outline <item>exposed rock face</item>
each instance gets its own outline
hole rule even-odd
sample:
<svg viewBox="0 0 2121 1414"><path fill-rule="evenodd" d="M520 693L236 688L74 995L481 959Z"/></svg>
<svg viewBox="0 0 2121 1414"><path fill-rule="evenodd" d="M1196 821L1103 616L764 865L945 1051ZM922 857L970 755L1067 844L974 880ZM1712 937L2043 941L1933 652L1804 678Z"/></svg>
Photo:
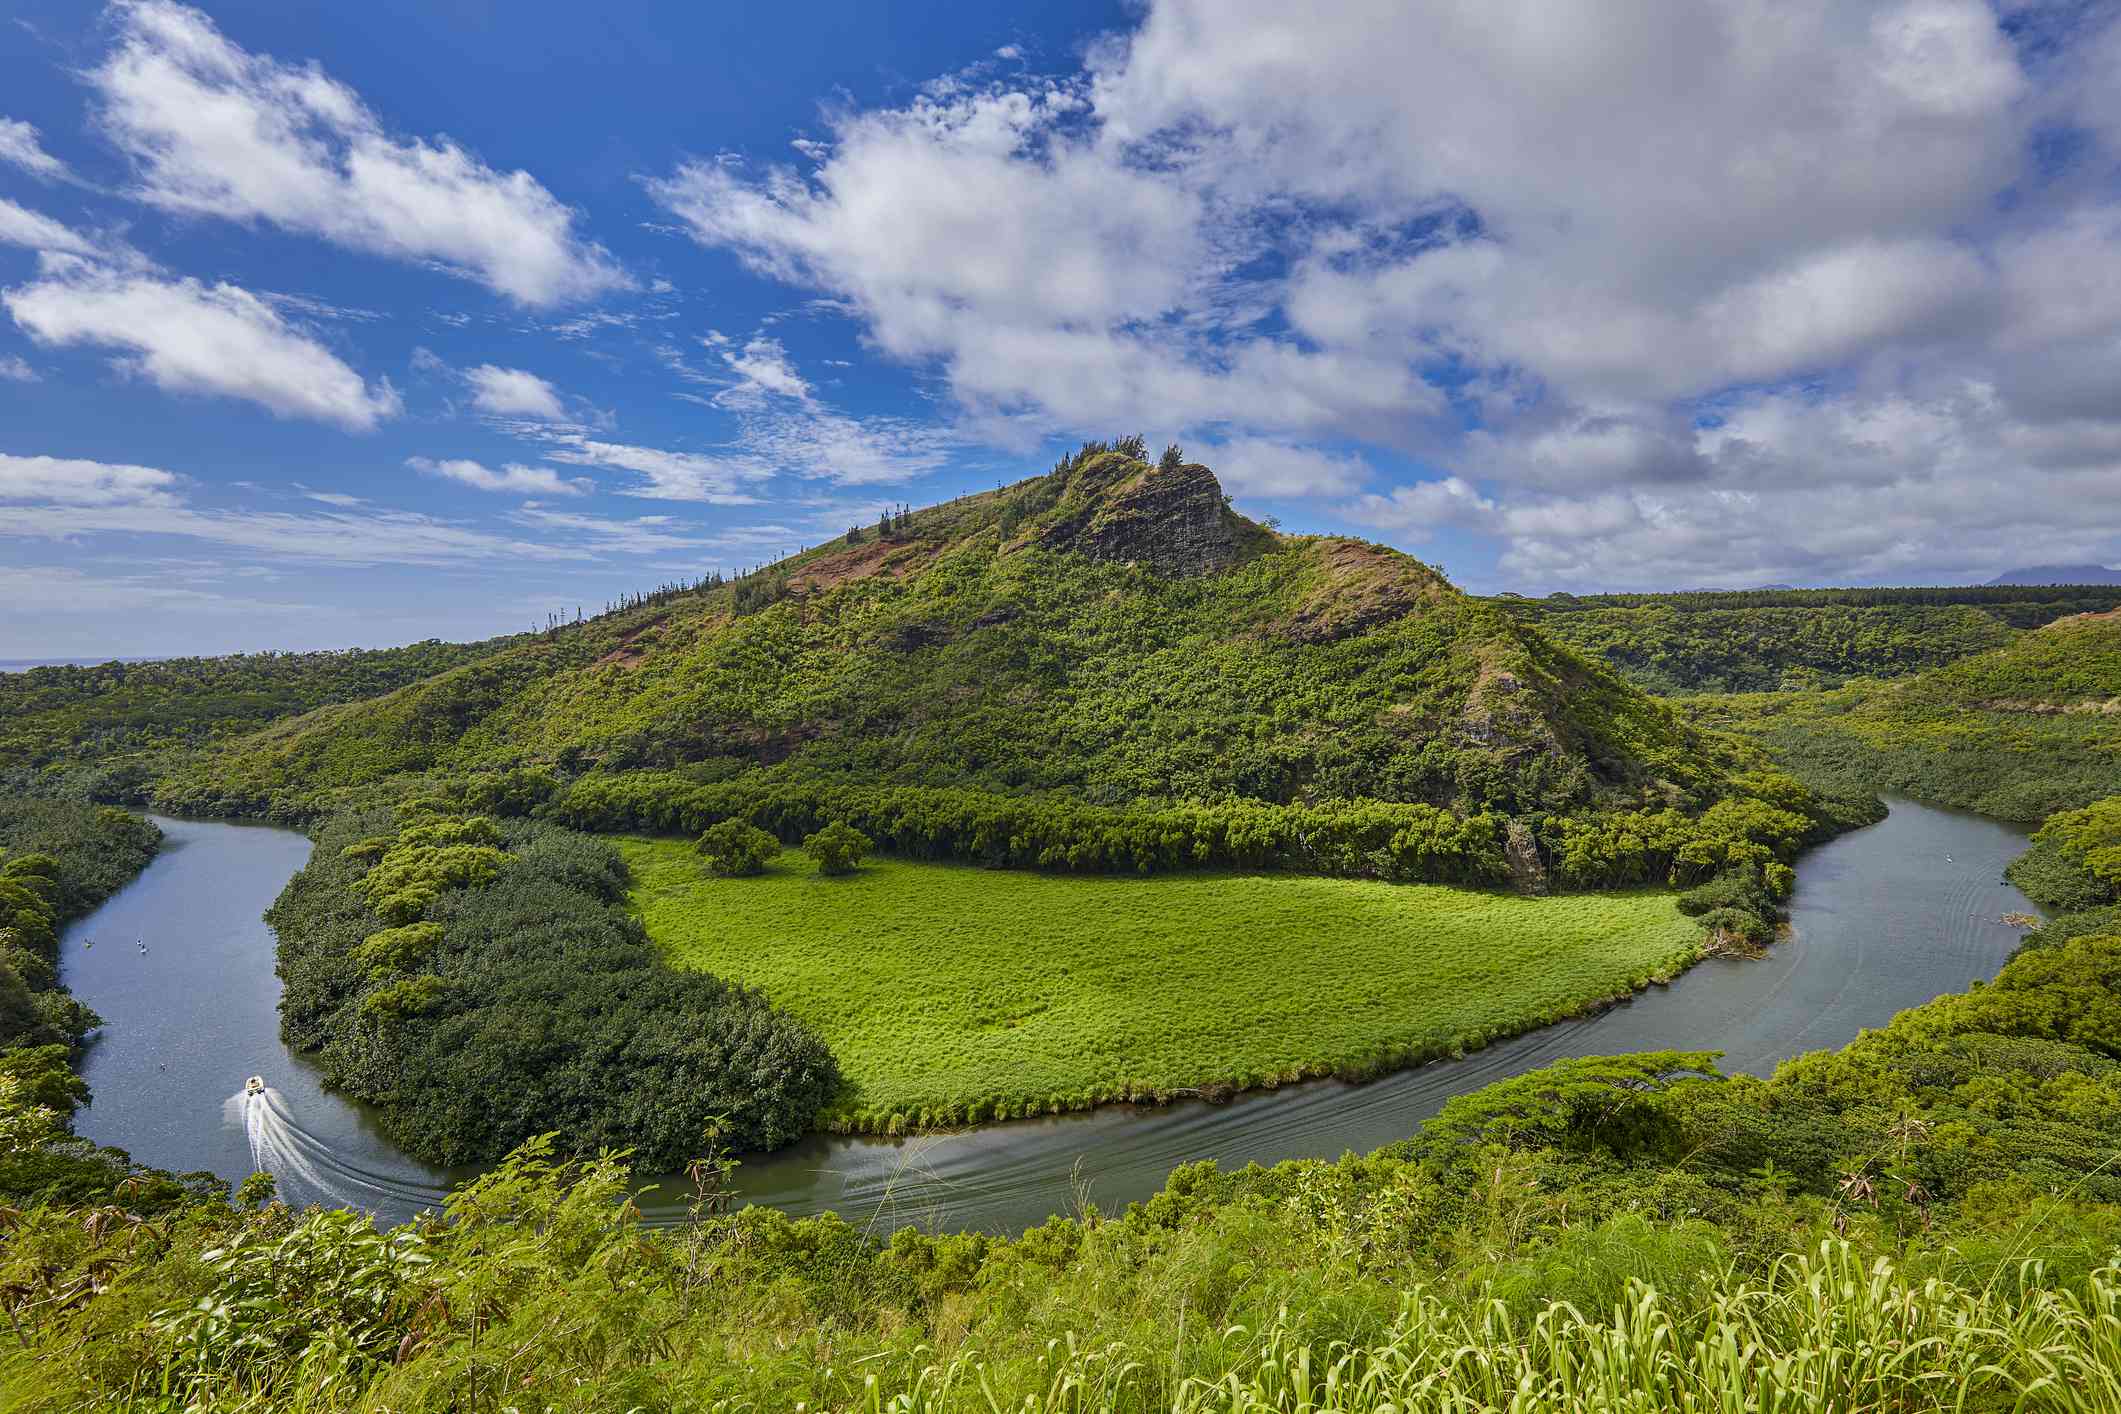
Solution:
<svg viewBox="0 0 2121 1414"><path fill-rule="evenodd" d="M1219 482L1205 465L1190 464L1167 470L1150 467L1139 476L1123 481L1052 526L1041 539L1052 548L1068 549L1099 561L1139 563L1166 577L1189 577L1217 572L1237 562L1238 548Z"/></svg>

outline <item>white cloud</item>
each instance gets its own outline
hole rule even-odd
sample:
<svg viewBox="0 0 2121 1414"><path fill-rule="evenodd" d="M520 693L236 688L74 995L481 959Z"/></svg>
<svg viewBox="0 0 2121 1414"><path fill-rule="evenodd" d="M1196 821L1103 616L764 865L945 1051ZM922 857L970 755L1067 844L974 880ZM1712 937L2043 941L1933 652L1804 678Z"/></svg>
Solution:
<svg viewBox="0 0 2121 1414"><path fill-rule="evenodd" d="M129 464L111 464L88 460L0 453L0 502L44 502L70 506L125 505L164 506L176 504L173 494L180 479L165 470Z"/></svg>
<svg viewBox="0 0 2121 1414"><path fill-rule="evenodd" d="M18 355L0 356L0 381L24 382L24 383L40 381L40 376L27 361Z"/></svg>
<svg viewBox="0 0 2121 1414"><path fill-rule="evenodd" d="M1985 271L1959 229L1986 214L2023 148L2027 83L1992 14L1977 0L1757 0L1655 5L1619 17L1593 0L1458 0L1388 11L1350 2L1291 11L1268 0L1157 0L1136 32L1098 50L1079 79L990 86L940 81L907 107L842 115L814 170L748 177L727 162L690 162L650 189L703 242L733 249L764 272L844 301L887 355L939 364L957 401L988 435L1119 425L1223 426L1272 441L1332 433L1427 451L1446 405L1426 375L1446 366L1519 376L1591 405L1689 396L1833 366L1901 340L1945 337L1992 314Z"/></svg>
<svg viewBox="0 0 2121 1414"><path fill-rule="evenodd" d="M89 241L61 223L0 197L0 244L11 244L41 251L52 251L80 255L91 254L93 247Z"/></svg>
<svg viewBox="0 0 2121 1414"><path fill-rule="evenodd" d="M780 397L808 404L813 398L811 386L796 370L778 339L752 338L740 352L721 351L722 360L738 377L739 382L714 398L717 404L727 407L756 407L769 397Z"/></svg>
<svg viewBox="0 0 2121 1414"><path fill-rule="evenodd" d="M1608 483L1585 477L1580 492L1485 490L1454 476L1364 497L1344 507L1348 516L1417 542L1440 528L1468 530L1501 538L1503 584L1525 590L1866 582L1939 583L1978 581L2028 561L2104 561L2121 551L2121 423L2032 424L2013 418L1993 387L1968 384L1923 398L1899 393L1768 392L1741 399L1691 436L1692 476L1659 481L1636 473ZM1511 448L1499 440L1487 454L1506 463ZM1570 478L1548 474L1548 485L1565 486Z"/></svg>
<svg viewBox="0 0 2121 1414"><path fill-rule="evenodd" d="M50 345L90 344L132 351L120 364L169 392L211 394L250 400L279 415L331 422L352 430L367 430L401 410L397 395L385 380L373 388L326 347L283 319L268 303L229 283L207 286L194 279L169 280L146 272L113 270L76 260L49 261L39 279L0 295L14 319L37 340Z"/></svg>
<svg viewBox="0 0 2121 1414"><path fill-rule="evenodd" d="M559 391L552 383L527 371L484 364L467 371L465 377L473 390L473 405L481 411L501 416L521 416L550 421L565 421L567 413Z"/></svg>
<svg viewBox="0 0 2121 1414"><path fill-rule="evenodd" d="M636 555L712 546L714 540L680 526L671 516L657 516L617 519L554 511L532 504L520 509L512 518L525 526L574 532L602 552Z"/></svg>
<svg viewBox="0 0 2121 1414"><path fill-rule="evenodd" d="M943 466L959 440L949 430L929 422L891 416L851 417L810 405L793 411L767 410L744 416L738 442L759 463L805 477L827 479L845 485L872 485L907 481Z"/></svg>
<svg viewBox="0 0 2121 1414"><path fill-rule="evenodd" d="M579 544L553 544L502 536L422 514L338 503L329 492L311 494L336 508L322 513L196 508L181 497L183 478L159 468L76 459L0 454L0 500L9 504L0 521L0 536L70 542L98 535L187 539L276 558L355 565L376 564L439 565L471 560L577 560L594 558L596 551Z"/></svg>
<svg viewBox="0 0 2121 1414"><path fill-rule="evenodd" d="M1359 457L1268 440L1248 439L1190 449L1189 454L1211 467L1226 490L1233 494L1272 498L1291 498L1342 495L1355 491L1372 478L1369 466Z"/></svg>
<svg viewBox="0 0 2121 1414"><path fill-rule="evenodd" d="M235 46L202 12L163 0L122 0L111 8L119 30L112 52L88 77L98 97L100 127L139 167L138 197L168 210L240 220L261 220L363 251L447 266L522 304L541 306L595 295L630 283L608 251L576 234L574 212L525 171L498 172L447 138L394 137L353 91L315 66L284 63Z"/></svg>
<svg viewBox="0 0 2121 1414"><path fill-rule="evenodd" d="M580 495L586 493L586 483L579 480L565 480L549 468L507 464L497 470L468 459L434 459L416 456L408 459L407 465L425 474L456 482L482 491L531 495Z"/></svg>
<svg viewBox="0 0 2121 1414"><path fill-rule="evenodd" d="M645 478L645 483L621 489L625 494L646 498L730 505L753 504L757 498L740 489L746 484L771 477L772 468L751 457L720 457L602 441L570 429L553 428L539 434L551 445L546 456L560 462L633 472Z"/></svg>
<svg viewBox="0 0 2121 1414"><path fill-rule="evenodd" d="M29 122L0 117L0 163L12 164L40 178L48 179L62 175L65 170L64 164L42 149L37 128Z"/></svg>

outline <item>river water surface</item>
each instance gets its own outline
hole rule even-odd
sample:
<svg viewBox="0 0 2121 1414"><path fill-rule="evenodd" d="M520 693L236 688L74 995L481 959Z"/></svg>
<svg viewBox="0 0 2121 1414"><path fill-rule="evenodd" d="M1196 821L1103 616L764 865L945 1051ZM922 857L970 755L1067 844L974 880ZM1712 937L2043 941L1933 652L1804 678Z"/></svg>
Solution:
<svg viewBox="0 0 2121 1414"><path fill-rule="evenodd" d="M745 1163L736 1176L744 1197L803 1215L833 1209L853 1222L1013 1232L1091 1201L1108 1210L1156 1192L1175 1165L1205 1158L1230 1166L1365 1151L1408 1136L1450 1097L1561 1058L1655 1049L1722 1050L1725 1069L1764 1074L1788 1056L1842 1044L1904 1009L1995 975L2020 936L2000 918L2032 907L2001 875L2026 844L2018 826L1893 799L1889 818L1804 855L1791 908L1793 935L1759 960L1715 959L1600 1015L1557 1024L1472 1054L1354 1086L1327 1080L1246 1095L1224 1106L1121 1107L905 1141L819 1137ZM211 1171L232 1182L259 1168L273 1171L287 1200L359 1206L396 1219L436 1204L456 1174L419 1163L389 1145L365 1109L323 1089L312 1066L279 1042L273 935L260 916L311 849L305 836L271 827L157 818L168 839L143 875L64 935L64 981L107 1021L83 1068L96 1099L77 1116L77 1131L161 1168ZM676 1219L680 1200L658 1193L644 1203L652 1218ZM246 1102L240 1088L251 1073L266 1077L268 1094Z"/></svg>

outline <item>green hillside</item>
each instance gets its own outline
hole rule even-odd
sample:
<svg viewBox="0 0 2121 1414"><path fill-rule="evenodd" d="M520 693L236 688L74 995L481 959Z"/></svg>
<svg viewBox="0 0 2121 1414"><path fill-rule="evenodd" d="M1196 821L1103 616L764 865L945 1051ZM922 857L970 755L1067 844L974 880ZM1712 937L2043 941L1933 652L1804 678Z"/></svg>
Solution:
<svg viewBox="0 0 2121 1414"><path fill-rule="evenodd" d="M159 801L195 810L306 813L350 789L402 774L550 763L564 771L681 768L704 782L756 772L1010 793L1053 792L1097 804L1238 797L1280 802L1353 796L1512 812L1700 801L1722 793L1728 753L1667 708L1498 606L1462 594L1427 566L1387 548L1341 537L1282 537L1233 513L1206 467L1150 464L1095 443L1042 478L894 518L727 585L702 586L519 643L378 698L325 708L226 744L163 785Z"/></svg>
<svg viewBox="0 0 2121 1414"><path fill-rule="evenodd" d="M2075 614L2109 610L2121 604L2121 588L2102 586L2007 587L1757 591L1581 596L1558 594L1535 600L1503 595L1497 602L1575 648L1602 659L1635 684L1657 694L1755 692L1833 687L1855 678L1899 678L2011 643L2023 632Z"/></svg>
<svg viewBox="0 0 2121 1414"><path fill-rule="evenodd" d="M176 754L248 733L273 722L327 705L376 696L485 656L517 640L505 638L470 644L447 644L434 639L390 649L248 654L38 668L0 675L0 777L19 789L66 789L100 798L130 798L166 767Z"/></svg>
<svg viewBox="0 0 2121 1414"><path fill-rule="evenodd" d="M1697 722L1754 736L1814 785L1837 790L1893 790L2002 817L2029 821L2110 795L2121 778L2121 610L2063 618L2006 645L1895 683L1860 682L1833 692L1768 694L1696 699L1688 705Z"/></svg>

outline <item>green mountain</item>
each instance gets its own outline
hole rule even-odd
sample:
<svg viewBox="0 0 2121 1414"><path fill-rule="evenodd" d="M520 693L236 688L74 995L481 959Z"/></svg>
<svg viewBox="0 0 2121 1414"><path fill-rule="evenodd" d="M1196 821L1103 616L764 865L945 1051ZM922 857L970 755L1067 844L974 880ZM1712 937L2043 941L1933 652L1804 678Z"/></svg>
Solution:
<svg viewBox="0 0 2121 1414"><path fill-rule="evenodd" d="M1336 536L1282 536L1233 512L1206 466L1147 462L1094 443L1041 478L894 517L735 581L662 592L631 608L525 639L376 698L329 706L220 745L161 786L160 801L193 809L306 812L349 790L398 775L550 763L566 770L680 769L704 782L755 772L1008 793L1049 792L1097 804L1239 797L1279 802L1358 797L1510 812L1698 802L1723 794L1730 749L1597 663L1495 604L1464 595L1428 566L1384 546Z"/></svg>
<svg viewBox="0 0 2121 1414"><path fill-rule="evenodd" d="M1893 790L2006 818L2030 821L2111 795L2121 776L2121 609L2063 617L2004 645L1894 683L1860 682L1833 692L1768 694L1696 699L1690 706L1699 723L1756 737L1813 785L1836 791Z"/></svg>

